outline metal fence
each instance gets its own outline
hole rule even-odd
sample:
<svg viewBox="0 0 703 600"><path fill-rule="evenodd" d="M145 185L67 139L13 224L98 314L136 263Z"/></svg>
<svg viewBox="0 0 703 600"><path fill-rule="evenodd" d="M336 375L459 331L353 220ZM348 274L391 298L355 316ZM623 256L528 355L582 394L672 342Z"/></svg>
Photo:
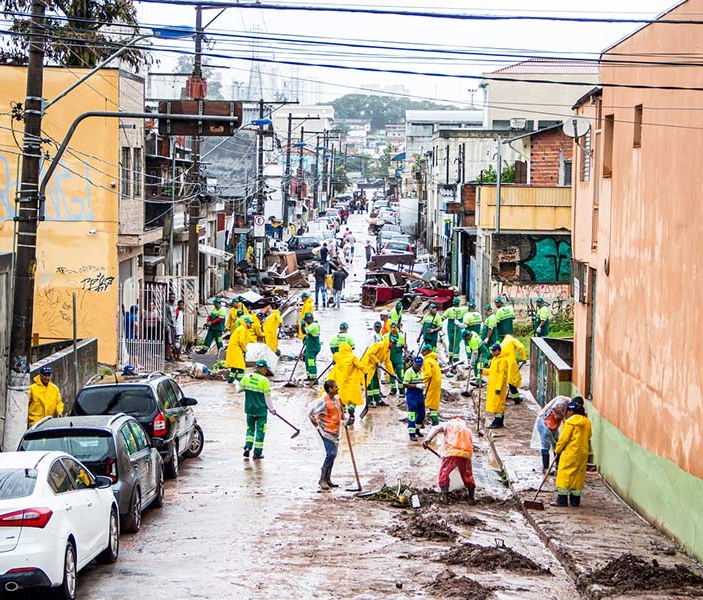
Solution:
<svg viewBox="0 0 703 600"><path fill-rule="evenodd" d="M165 355L165 329L164 325L165 305L167 298L167 284L155 282L142 283L142 287L136 290L126 287L122 288L120 292L124 307L120 327L119 361L122 366L130 364L136 367L138 371L152 371L163 370Z"/></svg>
<svg viewBox="0 0 703 600"><path fill-rule="evenodd" d="M198 301L198 278L185 276L157 276L156 281L167 285L168 293L173 292L176 299L176 304L180 300L184 300L183 326L183 330L181 342L183 346L196 341L197 335Z"/></svg>

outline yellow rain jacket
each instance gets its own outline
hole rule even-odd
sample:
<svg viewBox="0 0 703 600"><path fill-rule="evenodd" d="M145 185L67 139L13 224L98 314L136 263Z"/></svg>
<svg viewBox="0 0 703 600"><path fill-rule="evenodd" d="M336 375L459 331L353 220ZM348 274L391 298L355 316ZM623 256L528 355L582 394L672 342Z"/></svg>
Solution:
<svg viewBox="0 0 703 600"><path fill-rule="evenodd" d="M383 338L382 340L371 345L363 355L361 362L366 374L367 382L370 382L379 364L383 366L390 374L395 375L392 364L390 360L390 338Z"/></svg>
<svg viewBox="0 0 703 600"><path fill-rule="evenodd" d="M249 343L257 343L259 339L264 339L264 332L262 328L261 322L258 316L254 313L250 313L248 317L252 320L252 324L248 331L249 339Z"/></svg>
<svg viewBox="0 0 703 600"><path fill-rule="evenodd" d="M239 318L237 315L238 309L243 311L243 316L249 315L249 311L242 302L236 302L231 307L226 319L225 326L229 331L233 333L239 324L237 322Z"/></svg>
<svg viewBox="0 0 703 600"><path fill-rule="evenodd" d="M278 349L278 334L279 328L282 323L282 319L280 311L277 309L273 309L265 320L264 322L263 329L264 337L266 345L275 353Z"/></svg>
<svg viewBox="0 0 703 600"><path fill-rule="evenodd" d="M304 300L304 302L301 307L298 320L298 337L302 340L305 336L301 325L305 314L309 312L314 314L314 300L310 297Z"/></svg>
<svg viewBox="0 0 703 600"><path fill-rule="evenodd" d="M524 345L518 339L507 333L501 343L501 356L504 356L508 361L509 370L508 379L508 383L516 387L520 387L522 383L522 378L518 364L518 360L524 361L527 357Z"/></svg>
<svg viewBox="0 0 703 600"><path fill-rule="evenodd" d="M585 416L574 414L565 421L554 452L560 455L556 483L557 488L573 490L581 490L584 486L589 450L589 443L592 432L590 420Z"/></svg>
<svg viewBox="0 0 703 600"><path fill-rule="evenodd" d="M488 380L486 388L486 411L492 413L503 414L505 410L509 371L509 362L501 352L501 355L493 358L490 366Z"/></svg>
<svg viewBox="0 0 703 600"><path fill-rule="evenodd" d="M429 410L438 410L440 405L442 375L441 370L437 361L438 356L436 352L431 352L425 355L422 370L425 387L425 407Z"/></svg>
<svg viewBox="0 0 703 600"><path fill-rule="evenodd" d="M30 385L29 392L28 415L28 427L30 427L43 418L47 416L62 416L64 409L59 389L54 383L50 381L47 386L43 386L39 374L33 379L34 383Z"/></svg>
<svg viewBox="0 0 703 600"><path fill-rule="evenodd" d="M225 358L225 364L227 368L233 368L245 370L246 368L245 358L246 348L249 341L249 331L245 323L241 323L230 336Z"/></svg>
<svg viewBox="0 0 703 600"><path fill-rule="evenodd" d="M342 342L339 347L339 351L334 356L334 365L330 371L328 379L332 379L337 382L339 389L338 393L344 406L351 404L359 406L364 404L363 392L364 378L364 366L361 362L354 354L350 345L346 342Z"/></svg>

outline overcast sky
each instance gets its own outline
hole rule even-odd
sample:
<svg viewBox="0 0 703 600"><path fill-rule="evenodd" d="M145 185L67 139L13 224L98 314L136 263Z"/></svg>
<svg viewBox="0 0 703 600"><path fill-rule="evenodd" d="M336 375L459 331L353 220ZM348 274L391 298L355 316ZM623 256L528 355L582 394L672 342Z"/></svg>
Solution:
<svg viewBox="0 0 703 600"><path fill-rule="evenodd" d="M640 26L636 24L599 24L520 21L464 21L418 17L277 11L246 8L229 8L206 29L211 35L208 51L216 55L208 60L227 69L218 69L225 81L247 81L251 63L252 47L250 39L234 37L252 35L252 29L275 38L290 38L286 44L276 41L260 46L263 58L285 61L451 74L479 75L543 52L563 58L586 52L593 56ZM378 2L344 3L340 0L314 0L308 5L369 7L383 9L504 15L566 16L608 18L651 18L673 6L675 0L570 0L530 0L528 9L523 8L526 3L513 0L491 0L490 9L480 8L477 0L439 0L435 3L415 0L382 0ZM405 86L414 96L459 104L470 102L468 89L477 87L478 81L454 78L370 73L315 67L298 67L299 77L326 83L326 100L348 93L362 93L368 84ZM195 25L194 7L151 4L139 4L140 21L145 25ZM486 52L494 56L430 55L426 53L363 49L307 43L312 41L345 44L366 43L392 45L413 49L424 48ZM172 71L178 57L172 53L158 53L160 64L152 70L164 72ZM284 65L260 64L263 75L274 70L284 73L295 67ZM173 47L192 51L192 40L184 40ZM204 25L217 16L218 10L205 10ZM278 4L295 4L301 1L270 0Z"/></svg>

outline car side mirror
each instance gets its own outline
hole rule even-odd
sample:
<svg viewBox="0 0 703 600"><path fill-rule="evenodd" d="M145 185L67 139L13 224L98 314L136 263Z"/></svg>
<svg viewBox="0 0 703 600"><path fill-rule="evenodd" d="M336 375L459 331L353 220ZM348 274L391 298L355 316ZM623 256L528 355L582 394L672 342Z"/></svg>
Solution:
<svg viewBox="0 0 703 600"><path fill-rule="evenodd" d="M95 476L95 483L94 487L98 489L104 489L112 487L112 481L109 477L105 476Z"/></svg>
<svg viewBox="0 0 703 600"><path fill-rule="evenodd" d="M198 401L194 398L188 397L184 397L180 403L184 406L193 406L198 404Z"/></svg>

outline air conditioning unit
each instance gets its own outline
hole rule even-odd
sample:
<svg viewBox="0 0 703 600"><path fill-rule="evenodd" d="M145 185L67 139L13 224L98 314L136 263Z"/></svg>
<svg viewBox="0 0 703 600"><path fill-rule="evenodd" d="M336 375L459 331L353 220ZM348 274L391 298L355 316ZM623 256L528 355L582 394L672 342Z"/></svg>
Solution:
<svg viewBox="0 0 703 600"><path fill-rule="evenodd" d="M520 118L510 118L510 128L514 130L525 130L527 121L526 118L518 117Z"/></svg>

